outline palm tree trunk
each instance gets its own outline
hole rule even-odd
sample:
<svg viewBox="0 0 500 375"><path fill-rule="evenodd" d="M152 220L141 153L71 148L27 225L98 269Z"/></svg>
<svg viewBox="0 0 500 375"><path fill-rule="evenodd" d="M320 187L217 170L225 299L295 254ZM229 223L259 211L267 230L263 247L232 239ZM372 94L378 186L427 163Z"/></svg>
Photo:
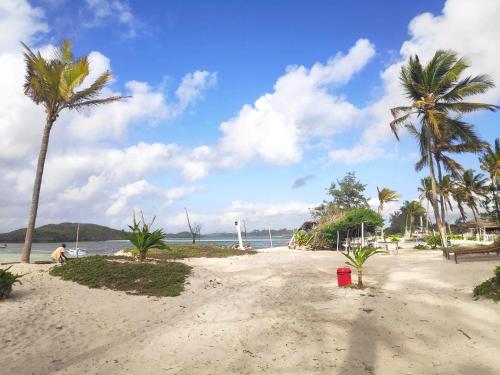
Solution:
<svg viewBox="0 0 500 375"><path fill-rule="evenodd" d="M27 228L23 250L21 260L24 263L29 263L33 236L35 226L38 207L44 167L49 142L50 132L54 121L51 115L48 115L43 134L38 160L33 190L31 207L30 209Z"/></svg>
<svg viewBox="0 0 500 375"><path fill-rule="evenodd" d="M434 169L434 164L433 158L431 153L431 149L430 144L427 148L427 156L430 174L431 179L432 195L432 200L431 202L433 209L435 217L436 223L438 227L443 246L443 247L447 247L446 234L444 230L443 225L439 211L437 200L437 187ZM431 137L428 138L431 139Z"/></svg>
<svg viewBox="0 0 500 375"><path fill-rule="evenodd" d="M444 225L444 229L446 233L446 219L444 203L444 198L442 193L440 193L440 203L441 215ZM438 174L438 178L439 186L442 186L442 175L440 159L436 157L436 163Z"/></svg>
<svg viewBox="0 0 500 375"><path fill-rule="evenodd" d="M452 233L451 226L449 222L447 222L449 234L452 235ZM448 208L445 203L444 207L446 212L446 216L448 217Z"/></svg>
<svg viewBox="0 0 500 375"><path fill-rule="evenodd" d="M362 269L358 269L358 281L357 286L358 288L362 288L363 287L362 276Z"/></svg>
<svg viewBox="0 0 500 375"><path fill-rule="evenodd" d="M499 204L498 200L499 200L497 193L497 184L492 177L492 183L493 197L495 204L497 221L500 222L500 213Z"/></svg>

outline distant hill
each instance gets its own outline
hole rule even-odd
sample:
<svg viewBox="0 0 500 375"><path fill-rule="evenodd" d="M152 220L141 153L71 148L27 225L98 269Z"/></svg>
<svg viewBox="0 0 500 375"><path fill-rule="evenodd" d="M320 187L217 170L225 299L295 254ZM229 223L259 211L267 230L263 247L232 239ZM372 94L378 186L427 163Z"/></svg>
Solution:
<svg viewBox="0 0 500 375"><path fill-rule="evenodd" d="M77 227L77 223L62 223L58 224L50 224L39 227L35 229L33 237L33 242L74 242L76 239ZM126 232L104 226L93 224L80 224L79 237L79 241L94 241L117 240L121 240L126 239ZM26 232L26 228L24 228L5 233L0 234L0 242L24 242Z"/></svg>

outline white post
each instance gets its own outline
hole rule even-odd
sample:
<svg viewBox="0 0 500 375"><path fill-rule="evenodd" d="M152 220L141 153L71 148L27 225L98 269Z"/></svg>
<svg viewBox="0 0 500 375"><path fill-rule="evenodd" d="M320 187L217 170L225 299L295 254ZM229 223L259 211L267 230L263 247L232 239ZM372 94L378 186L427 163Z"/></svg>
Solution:
<svg viewBox="0 0 500 375"><path fill-rule="evenodd" d="M339 250L339 232L337 229L337 244L336 242L337 249L337 253Z"/></svg>
<svg viewBox="0 0 500 375"><path fill-rule="evenodd" d="M244 250L242 238L241 234L241 230L240 225L238 220L236 220L235 223L235 225L237 229L238 238L239 244L239 248L240 250Z"/></svg>
<svg viewBox="0 0 500 375"><path fill-rule="evenodd" d="M79 238L79 224L77 224L77 228L76 243L75 247L77 259L79 256L78 242Z"/></svg>
<svg viewBox="0 0 500 375"><path fill-rule="evenodd" d="M272 249L273 245L271 231L270 223L268 225L268 229L270 242L270 246Z"/></svg>
<svg viewBox="0 0 500 375"><path fill-rule="evenodd" d="M366 246L364 244L364 222L362 222L361 225L361 247L362 247Z"/></svg>

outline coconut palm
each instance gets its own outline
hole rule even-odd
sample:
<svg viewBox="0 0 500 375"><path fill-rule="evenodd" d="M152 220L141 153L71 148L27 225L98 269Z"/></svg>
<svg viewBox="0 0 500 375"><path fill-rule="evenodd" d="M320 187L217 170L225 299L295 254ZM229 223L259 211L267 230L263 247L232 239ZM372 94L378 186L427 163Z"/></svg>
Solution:
<svg viewBox="0 0 500 375"><path fill-rule="evenodd" d="M384 188L380 189L377 186L378 200L379 200L378 213L380 215L382 215L384 204L390 202L394 201L398 201L400 199L400 195L395 191L388 188ZM384 238L384 229L382 226L382 238Z"/></svg>
<svg viewBox="0 0 500 375"><path fill-rule="evenodd" d="M420 203L419 201L414 200L410 202L407 202L406 206L407 214L407 220L409 223L409 227L410 235L412 232L412 227L415 217L423 215L426 212L424 208Z"/></svg>
<svg viewBox="0 0 500 375"><path fill-rule="evenodd" d="M443 179L442 166L448 173L459 173L463 171L462 166L455 160L448 155L448 153L462 153L471 152L476 153L482 151L488 144L484 141L480 139L473 129L473 126L464 122L457 118L453 119L445 118L441 128L441 136L437 138L430 144L426 142L421 133L411 124L407 126L408 131L416 137L424 146L421 150L421 158L415 165L416 171L421 171L428 161L425 148L428 146L432 147L431 151L435 159L437 170L437 175L438 193L441 197L439 204L441 212L442 221L446 225L447 208L446 203L447 197L443 196L444 191L440 188L443 184ZM452 183L448 178L447 183Z"/></svg>
<svg viewBox="0 0 500 375"><path fill-rule="evenodd" d="M68 109L82 110L89 107L113 102L124 98L120 96L104 98L99 97L101 91L111 78L111 73L107 70L88 86L77 91L89 73L89 62L86 55L75 60L72 53L70 41L64 41L54 52L54 56L49 59L44 58L40 52L35 53L27 45L23 44L25 51L26 73L24 87L24 93L37 104L41 104L45 107L46 119L37 165L30 211L21 262L30 262L32 239L37 213L43 173L51 129L62 111Z"/></svg>
<svg viewBox="0 0 500 375"><path fill-rule="evenodd" d="M432 186L431 177L426 177L422 179L421 180L421 186L417 188L418 192L420 192L419 199L421 204L424 199L426 202L426 233L428 230L429 219L428 215L429 209L429 204L432 200L433 199L432 192Z"/></svg>
<svg viewBox="0 0 500 375"><path fill-rule="evenodd" d="M401 127L408 127L414 119L418 120L421 137L419 141L420 149L426 154L432 188L432 205L436 221L443 244L447 247L446 234L438 204L437 194L438 190L434 166L433 146L436 140L441 138L444 125L447 121L452 122L452 118L456 118L462 114L485 109L493 111L499 108L497 106L485 103L465 102L464 98L483 93L494 86L493 81L486 75L472 76L461 78L462 73L470 66L466 60L457 56L455 52L439 50L424 67L417 56L411 57L401 70L400 77L404 92L410 101L408 105L392 108L391 112L394 118L390 125L397 139L399 140L398 131Z"/></svg>
<svg viewBox="0 0 500 375"><path fill-rule="evenodd" d="M342 253L348 260L345 263L350 266L357 270L357 288L363 288L362 273L363 275L363 266L367 259L377 253L382 252L373 248L355 248L353 252L352 256L348 254Z"/></svg>
<svg viewBox="0 0 500 375"><path fill-rule="evenodd" d="M448 210L452 211L453 207L451 203L450 197L452 197L454 186L450 175L444 175L441 179L439 186L439 191L441 198L441 207L444 212L442 211L443 216L445 225L448 225L449 234L452 234L450 222L445 218L449 217Z"/></svg>
<svg viewBox="0 0 500 375"><path fill-rule="evenodd" d="M493 194L493 198L495 206L497 220L500 221L500 213L498 193L498 183L500 176L500 138L496 138L494 143L494 147L487 147L480 158L480 167L483 171L487 172L490 176L491 184L491 190Z"/></svg>
<svg viewBox="0 0 500 375"><path fill-rule="evenodd" d="M462 174L458 174L454 176L456 189L457 189L461 197L461 200L469 207L473 214L475 222L477 223L477 217L479 214L477 203L477 199L485 195L486 191L486 186L487 180L482 173L475 174L473 170L469 169Z"/></svg>

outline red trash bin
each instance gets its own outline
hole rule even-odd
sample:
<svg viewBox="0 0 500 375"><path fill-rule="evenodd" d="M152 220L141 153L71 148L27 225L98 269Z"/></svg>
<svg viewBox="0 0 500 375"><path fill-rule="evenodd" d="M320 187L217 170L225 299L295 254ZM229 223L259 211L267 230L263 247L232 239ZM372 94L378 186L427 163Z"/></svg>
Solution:
<svg viewBox="0 0 500 375"><path fill-rule="evenodd" d="M338 286L346 286L351 285L351 269L347 267L348 268L338 268L337 270Z"/></svg>

